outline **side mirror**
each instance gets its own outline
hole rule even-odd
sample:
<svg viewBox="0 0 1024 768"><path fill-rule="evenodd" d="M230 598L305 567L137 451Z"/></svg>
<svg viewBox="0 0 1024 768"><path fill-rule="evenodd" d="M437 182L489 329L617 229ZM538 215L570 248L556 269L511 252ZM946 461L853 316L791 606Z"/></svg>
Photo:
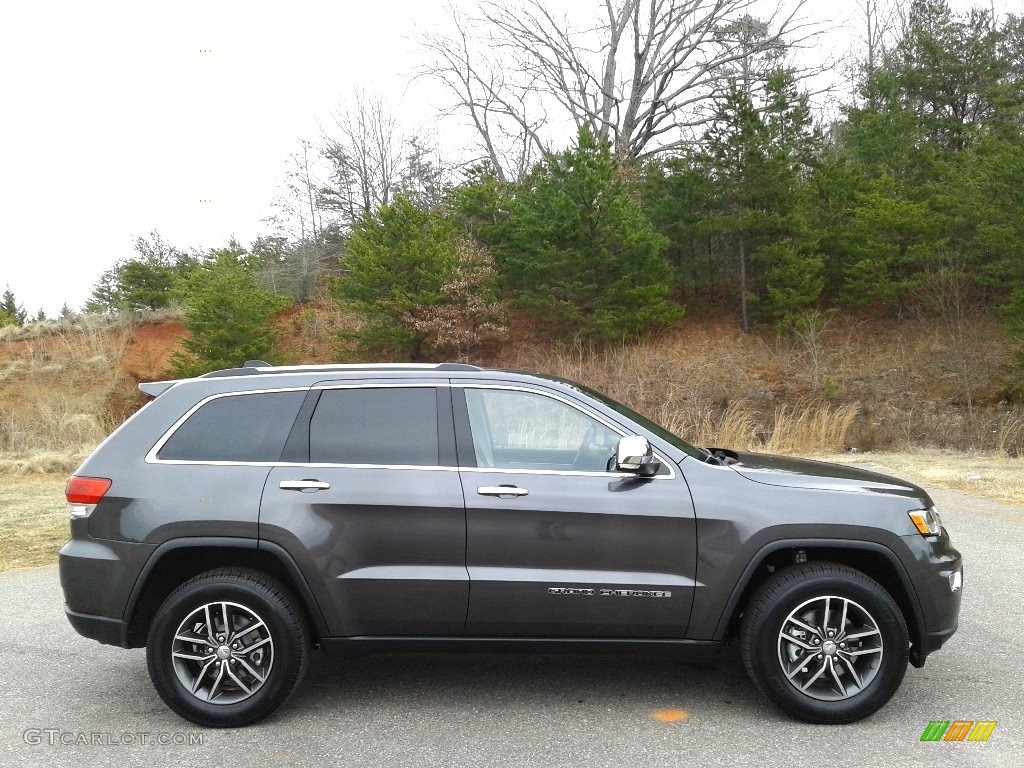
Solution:
<svg viewBox="0 0 1024 768"><path fill-rule="evenodd" d="M642 477L653 477L660 468L660 463L653 458L653 450L648 440L641 436L625 436L620 439L616 451L616 471L635 473Z"/></svg>

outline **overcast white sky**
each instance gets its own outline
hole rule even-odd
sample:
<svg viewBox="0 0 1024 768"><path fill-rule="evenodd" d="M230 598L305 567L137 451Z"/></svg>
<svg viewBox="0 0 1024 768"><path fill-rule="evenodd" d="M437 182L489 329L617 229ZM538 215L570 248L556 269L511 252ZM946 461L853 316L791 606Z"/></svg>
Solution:
<svg viewBox="0 0 1024 768"><path fill-rule="evenodd" d="M421 80L409 87L410 75L421 58L414 42L416 31L444 22L444 0L358 0L259 2L177 0L171 3L33 0L2 3L0 18L0 291L7 282L31 314L41 307L53 315L64 302L80 308L99 272L131 254L134 237L156 229L175 246L205 248L221 245L233 234L245 244L265 230L270 202L285 173L286 161L304 137L315 141L339 100L359 86L384 94L405 126L431 125L445 98ZM825 19L846 2L810 0L811 11ZM587 17L597 0L559 0ZM448 124L437 139L450 147L459 130ZM999 10L1023 10L1024 0L996 3ZM970 0L957 0L953 7L970 7Z"/></svg>

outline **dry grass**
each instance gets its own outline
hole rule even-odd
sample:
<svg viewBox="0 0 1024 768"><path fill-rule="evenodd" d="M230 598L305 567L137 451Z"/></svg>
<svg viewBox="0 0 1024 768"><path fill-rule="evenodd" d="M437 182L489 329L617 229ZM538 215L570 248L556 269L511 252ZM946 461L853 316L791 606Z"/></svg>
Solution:
<svg viewBox="0 0 1024 768"><path fill-rule="evenodd" d="M109 315L91 314L78 315L71 319L60 319L30 322L22 326L11 325L0 328L0 342L10 342L40 339L55 335L74 338L83 333L95 333L99 331L107 333L130 329L141 323L155 324L180 318L181 312L180 308L174 307L156 311L130 312Z"/></svg>
<svg viewBox="0 0 1024 768"><path fill-rule="evenodd" d="M773 428L770 437L762 448L768 452L781 453L795 453L821 449L810 446L839 447L848 444L848 436L858 413L858 406L852 405L812 404L801 407L780 406L776 409Z"/></svg>
<svg viewBox="0 0 1024 768"><path fill-rule="evenodd" d="M712 328L696 344L692 338L658 341L600 350L577 347L569 349L540 349L522 345L503 364L509 367L545 372L584 383L627 404L690 441L700 445L781 452L841 451L851 443L850 435L861 408L858 403L835 403L812 393L793 393L792 401L779 403L751 374L760 373L772 381L785 379L764 343L738 333L724 338Z"/></svg>
<svg viewBox="0 0 1024 768"><path fill-rule="evenodd" d="M733 402L722 412L707 406L685 411L662 409L654 418L665 427L699 445L780 453L803 453L817 451L839 451L848 445L850 432L858 413L858 407L852 404L842 405L813 401L800 404L778 406L767 418L758 412L756 404L746 401Z"/></svg>
<svg viewBox="0 0 1024 768"><path fill-rule="evenodd" d="M78 467L94 446L84 446L78 450L60 451L42 450L34 452L27 452L19 456L0 457L0 475L12 475L16 476L57 474L69 475Z"/></svg>
<svg viewBox="0 0 1024 768"><path fill-rule="evenodd" d="M940 450L925 450L909 453L883 452L858 455L820 455L821 460L847 464L853 463L864 464L883 472L905 477L922 485L946 488L1013 505L1024 507L1024 459L992 454L972 455Z"/></svg>
<svg viewBox="0 0 1024 768"><path fill-rule="evenodd" d="M817 371L809 364L808 352L797 339L772 333L742 334L729 323L690 318L665 337L642 343L602 349L567 345L539 345L524 336L505 346L498 355L481 363L555 374L602 390L697 444L799 453L846 450L907 450L921 447L950 448L971 452L997 451L1011 456L1024 455L1024 409L1006 400L1001 382L1009 351L1000 324L983 318L973 320L968 333L971 340L971 368L976 374L972 392L972 410L967 408L947 339L935 324L917 319L900 324L838 316L829 326L816 353Z"/></svg>
<svg viewBox="0 0 1024 768"><path fill-rule="evenodd" d="M57 551L69 537L68 513L63 491L67 477L50 475L19 478L15 481L9 478L0 480L0 571L55 563Z"/></svg>
<svg viewBox="0 0 1024 768"><path fill-rule="evenodd" d="M124 418L131 403L127 398L132 386L123 369L125 353L131 338L132 327L122 322L114 324L103 318L85 318L75 324L52 324L47 333L31 333L15 341L0 345L0 474L15 474L65 472L72 470L90 450Z"/></svg>
<svg viewBox="0 0 1024 768"><path fill-rule="evenodd" d="M279 337L275 353L278 358L295 364L325 362L334 362L352 355L353 343L343 341L342 334L356 332L362 324L359 316L330 300L324 291L316 296L311 304L305 307L295 306L284 312L279 318Z"/></svg>

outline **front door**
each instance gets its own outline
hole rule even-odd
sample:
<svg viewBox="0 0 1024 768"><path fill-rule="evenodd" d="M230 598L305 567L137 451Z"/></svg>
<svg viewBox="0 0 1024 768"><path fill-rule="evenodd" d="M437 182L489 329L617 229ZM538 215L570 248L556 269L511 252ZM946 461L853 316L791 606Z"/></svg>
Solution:
<svg viewBox="0 0 1024 768"><path fill-rule="evenodd" d="M289 443L308 446L308 459L274 466L266 483L260 515L260 538L282 545L297 560L318 597L333 637L385 635L457 635L463 632L468 600L468 576L465 566L465 516L462 490L456 465L448 386L375 384L327 385L312 390L316 402L305 404L299 418L308 420L308 436L299 425Z"/></svg>
<svg viewBox="0 0 1024 768"><path fill-rule="evenodd" d="M459 456L467 510L467 565L471 585L466 634L487 636L683 638L693 598L696 557L694 509L679 469L666 464L655 479L637 479L613 471L611 461L622 430L568 397L545 389L480 385L453 386Z"/></svg>

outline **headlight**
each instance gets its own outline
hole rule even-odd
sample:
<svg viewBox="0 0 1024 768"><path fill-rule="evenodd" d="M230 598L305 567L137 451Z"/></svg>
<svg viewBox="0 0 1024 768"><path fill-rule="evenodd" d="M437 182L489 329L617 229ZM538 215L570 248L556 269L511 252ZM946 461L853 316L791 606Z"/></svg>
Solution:
<svg viewBox="0 0 1024 768"><path fill-rule="evenodd" d="M908 514L918 531L924 536L936 536L940 535L942 527L942 520L937 510L934 506L926 510L912 510Z"/></svg>

